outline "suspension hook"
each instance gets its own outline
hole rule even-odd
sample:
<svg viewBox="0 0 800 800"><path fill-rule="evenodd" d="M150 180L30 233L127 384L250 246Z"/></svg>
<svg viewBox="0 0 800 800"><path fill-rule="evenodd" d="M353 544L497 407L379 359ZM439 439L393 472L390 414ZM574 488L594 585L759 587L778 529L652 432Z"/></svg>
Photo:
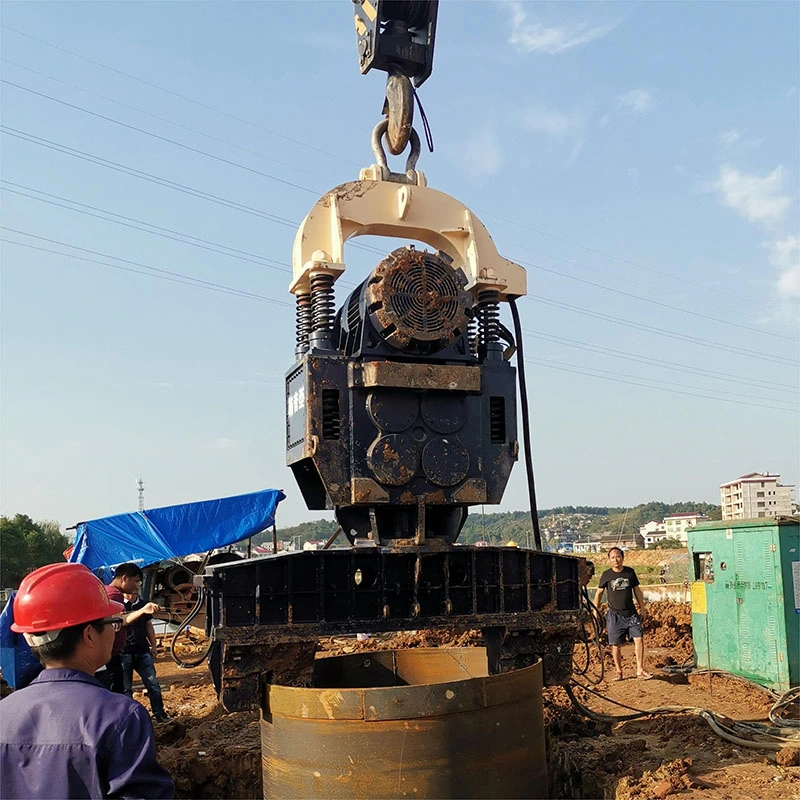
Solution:
<svg viewBox="0 0 800 800"><path fill-rule="evenodd" d="M373 130L371 139L373 152L378 166L390 172L388 166L386 154L383 147L382 140L390 126L390 122L387 118L379 122ZM409 137L410 149L405 168L406 176L412 179L421 151L421 146L420 139L416 131L411 127Z"/></svg>
<svg viewBox="0 0 800 800"><path fill-rule="evenodd" d="M412 132L414 105L414 94L410 79L395 67L390 69L387 79L386 96L382 112L388 121L387 142L389 151L394 155L399 155L405 150Z"/></svg>

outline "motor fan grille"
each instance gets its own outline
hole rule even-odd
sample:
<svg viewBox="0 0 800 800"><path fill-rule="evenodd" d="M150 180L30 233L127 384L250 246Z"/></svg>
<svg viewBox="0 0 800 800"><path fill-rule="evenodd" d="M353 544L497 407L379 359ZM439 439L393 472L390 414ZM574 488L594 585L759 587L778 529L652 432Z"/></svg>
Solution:
<svg viewBox="0 0 800 800"><path fill-rule="evenodd" d="M395 347L420 352L431 352L451 344L457 335L465 330L471 310L471 298L465 290L466 278L461 270L453 269L446 255L415 250L412 246L393 251L376 269L368 281L367 294L367 306L373 323L382 336Z"/></svg>

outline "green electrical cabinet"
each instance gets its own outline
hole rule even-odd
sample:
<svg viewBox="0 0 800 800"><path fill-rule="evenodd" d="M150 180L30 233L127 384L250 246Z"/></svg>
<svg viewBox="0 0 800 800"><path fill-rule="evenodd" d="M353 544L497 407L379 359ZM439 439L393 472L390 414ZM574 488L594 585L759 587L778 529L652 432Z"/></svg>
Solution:
<svg viewBox="0 0 800 800"><path fill-rule="evenodd" d="M702 524L687 532L692 584L692 629L698 667L726 671L748 678L777 691L785 691L800 684L800 519L784 517L777 519L727 520Z"/></svg>

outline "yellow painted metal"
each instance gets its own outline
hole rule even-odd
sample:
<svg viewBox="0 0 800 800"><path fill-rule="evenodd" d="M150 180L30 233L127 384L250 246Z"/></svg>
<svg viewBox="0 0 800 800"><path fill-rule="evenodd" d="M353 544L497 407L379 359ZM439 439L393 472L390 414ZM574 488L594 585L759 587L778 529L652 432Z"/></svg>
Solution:
<svg viewBox="0 0 800 800"><path fill-rule="evenodd" d="M706 585L704 581L697 581L692 583L691 592L691 609L692 613L703 614L707 614L706 593Z"/></svg>
<svg viewBox="0 0 800 800"><path fill-rule="evenodd" d="M485 652L482 648L420 649L325 659L326 685L314 688L267 686L261 720L264 797L270 800L289 798L534 798L548 796L542 704L542 663L514 672L488 676ZM336 660L348 662L337 671Z"/></svg>
<svg viewBox="0 0 800 800"><path fill-rule="evenodd" d="M413 173L416 183L388 181L377 166L362 171L361 180L343 184L322 197L305 218L296 235L293 252L293 277L289 290L296 294L310 291L310 278L315 273L328 273L336 279L345 270L344 245L350 238L365 235L407 238L421 241L445 253L452 259L454 268L462 268L468 280L468 288L476 298L479 290L492 289L499 291L501 299L526 295L526 274L523 267L499 255L486 227L464 204L447 194L427 187L421 172Z"/></svg>

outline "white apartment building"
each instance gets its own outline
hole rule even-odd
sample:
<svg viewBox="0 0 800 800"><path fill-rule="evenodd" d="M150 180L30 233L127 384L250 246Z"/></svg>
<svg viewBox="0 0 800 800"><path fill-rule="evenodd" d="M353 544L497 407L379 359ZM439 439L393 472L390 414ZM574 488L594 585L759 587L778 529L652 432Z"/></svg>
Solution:
<svg viewBox="0 0 800 800"><path fill-rule="evenodd" d="M780 476L767 473L750 473L720 486L722 513L722 519L747 519L784 516L793 514L793 499L794 485L780 485Z"/></svg>
<svg viewBox="0 0 800 800"><path fill-rule="evenodd" d="M664 522L666 537L677 539L686 545L688 541L687 530L696 526L698 523L708 521L709 518L704 514L700 512L683 512L664 517Z"/></svg>
<svg viewBox="0 0 800 800"><path fill-rule="evenodd" d="M639 527L639 532L643 539L644 546L648 547L657 542L667 537L666 531L666 527L663 521L650 521Z"/></svg>

